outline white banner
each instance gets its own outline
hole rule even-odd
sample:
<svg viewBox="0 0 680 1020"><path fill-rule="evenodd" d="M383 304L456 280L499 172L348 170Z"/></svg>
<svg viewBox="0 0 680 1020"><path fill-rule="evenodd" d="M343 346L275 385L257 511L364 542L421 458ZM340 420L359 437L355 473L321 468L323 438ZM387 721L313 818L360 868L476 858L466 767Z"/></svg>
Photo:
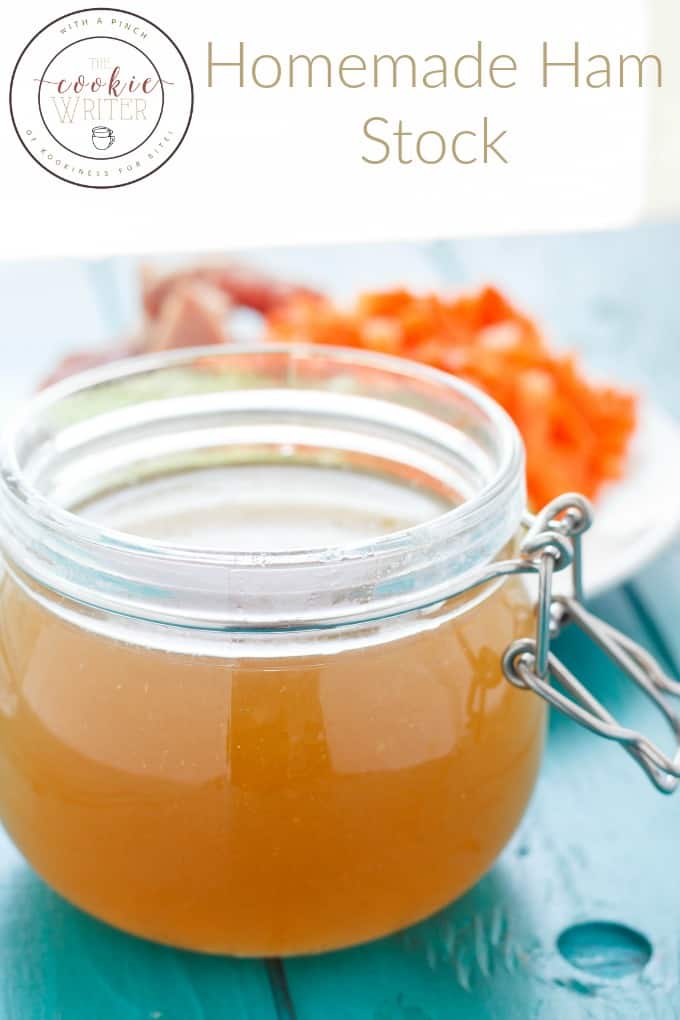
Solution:
<svg viewBox="0 0 680 1020"><path fill-rule="evenodd" d="M136 0L134 13L95 8L69 15L53 0L15 6L0 39L3 66L14 75L10 115L0 118L2 165L1 257L240 248L265 244L402 239L614 227L676 209L680 170L678 16L673 0L577 0L556 6L542 0L396 3L392 0L351 0L321 4L316 0L253 0L237 5Z"/></svg>

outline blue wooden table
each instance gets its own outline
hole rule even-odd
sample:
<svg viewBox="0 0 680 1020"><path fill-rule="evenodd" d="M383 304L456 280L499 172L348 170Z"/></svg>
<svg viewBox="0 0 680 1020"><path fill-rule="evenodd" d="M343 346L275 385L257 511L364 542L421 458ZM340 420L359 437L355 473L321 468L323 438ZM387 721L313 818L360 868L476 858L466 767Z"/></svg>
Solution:
<svg viewBox="0 0 680 1020"><path fill-rule="evenodd" d="M621 750L554 716L541 780L521 828L491 873L459 902L411 930L352 951L284 961L242 961L186 954L127 937L85 916L59 899L33 873L0 833L0 1020L478 1020L606 1020L623 1017L663 1020L680 1017L680 800L661 797ZM492 279L541 317L560 341L583 350L593 368L645 387L666 409L677 410L680 366L680 229L668 225L593 236L267 252L250 261L347 295L357 288L402 282L414 287L465 286ZM3 309L1 402L26 391L64 348L95 344L133 324L136 305L135 266L126 258L102 261L0 265L0 297ZM677 675L680 665L680 543L625 586L598 599L593 608L647 646ZM575 632L561 637L559 652L618 716L663 742L667 734L648 702ZM669 469L676 470L680 451L669 451Z"/></svg>

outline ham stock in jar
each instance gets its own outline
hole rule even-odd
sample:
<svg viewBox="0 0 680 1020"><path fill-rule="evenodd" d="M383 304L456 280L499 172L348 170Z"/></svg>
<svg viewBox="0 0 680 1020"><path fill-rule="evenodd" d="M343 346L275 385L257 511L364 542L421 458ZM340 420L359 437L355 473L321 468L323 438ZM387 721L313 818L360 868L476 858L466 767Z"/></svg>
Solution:
<svg viewBox="0 0 680 1020"><path fill-rule="evenodd" d="M1 541L4 565L0 598L0 814L11 838L40 875L69 901L115 926L161 942L208 952L263 956L322 951L368 940L422 919L459 895L487 870L518 824L534 785L542 750L545 704L504 679L504 650L535 630L535 610L521 574L470 584L483 568L516 556L525 505L522 441L508 416L483 394L445 374L387 357L333 349L271 346L164 354L90 372L47 389L22 411L6 434L0 483Z"/></svg>

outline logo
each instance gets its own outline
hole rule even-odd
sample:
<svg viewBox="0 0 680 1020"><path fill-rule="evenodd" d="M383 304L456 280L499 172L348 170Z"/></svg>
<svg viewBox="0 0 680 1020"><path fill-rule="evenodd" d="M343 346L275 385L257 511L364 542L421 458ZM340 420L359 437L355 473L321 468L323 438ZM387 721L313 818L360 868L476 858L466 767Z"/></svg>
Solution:
<svg viewBox="0 0 680 1020"><path fill-rule="evenodd" d="M147 19L127 11L110 8L92 8L73 12L51 22L32 38L19 57L10 84L10 110L17 135L30 156L49 173L73 184L95 188L119 187L139 181L161 168L179 148L188 130L193 110L193 84L187 63L175 43L164 31Z"/></svg>

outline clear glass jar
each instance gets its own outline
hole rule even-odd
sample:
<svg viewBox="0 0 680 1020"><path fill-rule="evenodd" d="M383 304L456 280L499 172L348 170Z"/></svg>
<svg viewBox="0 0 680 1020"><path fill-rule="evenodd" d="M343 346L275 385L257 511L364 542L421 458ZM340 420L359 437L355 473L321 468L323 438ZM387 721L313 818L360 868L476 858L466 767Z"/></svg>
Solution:
<svg viewBox="0 0 680 1020"><path fill-rule="evenodd" d="M60 383L32 400L6 433L0 480L4 572L0 594L0 814L12 839L39 873L72 903L121 928L158 941L204 951L260 956L322 951L363 941L410 924L454 899L486 871L517 825L536 779L543 739L545 704L507 683L500 668L503 651L533 628L533 605L520 577L506 577L469 589L470 575L514 547L525 505L522 443L509 417L483 394L442 373L384 356L295 346L182 352L140 359Z"/></svg>

